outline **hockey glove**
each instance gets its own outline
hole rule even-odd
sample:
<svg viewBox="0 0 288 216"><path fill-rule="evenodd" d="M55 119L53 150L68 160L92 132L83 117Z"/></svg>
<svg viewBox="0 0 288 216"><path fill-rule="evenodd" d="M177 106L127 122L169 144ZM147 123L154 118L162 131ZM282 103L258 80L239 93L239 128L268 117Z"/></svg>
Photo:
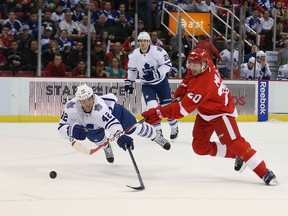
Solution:
<svg viewBox="0 0 288 216"><path fill-rule="evenodd" d="M132 85L133 85L133 81L132 81L128 79L126 79L125 81L124 79L124 84L125 92L131 94L133 94L134 88Z"/></svg>
<svg viewBox="0 0 288 216"><path fill-rule="evenodd" d="M179 99L181 100L185 95L187 91L188 84L189 82L193 77L190 71L188 70L187 69L187 74L183 79L181 84L179 85L174 93L174 97L175 99Z"/></svg>
<svg viewBox="0 0 288 216"><path fill-rule="evenodd" d="M176 76L178 72L178 69L175 67L171 67L171 69L167 74L169 78L177 77Z"/></svg>
<svg viewBox="0 0 288 216"><path fill-rule="evenodd" d="M124 134L125 135L120 136L117 141L117 143L121 149L122 148L125 152L126 151L126 147L131 149L132 150L134 149L134 145L133 138L131 138L131 137Z"/></svg>
<svg viewBox="0 0 288 216"><path fill-rule="evenodd" d="M87 134L87 130L83 125L75 124L71 126L69 126L68 131L68 136L72 137L78 140L85 140Z"/></svg>
<svg viewBox="0 0 288 216"><path fill-rule="evenodd" d="M145 121L150 124L153 125L154 125L160 122L163 118L162 112L162 108L161 106L157 106L159 107L149 109L149 110L142 113L142 115L144 118L148 118Z"/></svg>

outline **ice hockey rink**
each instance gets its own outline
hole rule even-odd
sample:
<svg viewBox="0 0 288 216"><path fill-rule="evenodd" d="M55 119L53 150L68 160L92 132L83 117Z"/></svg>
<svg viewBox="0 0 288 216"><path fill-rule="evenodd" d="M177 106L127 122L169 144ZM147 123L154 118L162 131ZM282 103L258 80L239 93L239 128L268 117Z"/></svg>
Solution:
<svg viewBox="0 0 288 216"><path fill-rule="evenodd" d="M102 149L90 156L78 152L58 134L57 123L0 123L0 216L109 216L226 216L255 216L283 216L288 214L288 123L275 120L263 123L251 122L240 122L239 127L243 135L260 154L268 166L276 175L280 183L278 186L266 186L248 167L242 174L233 170L234 160L204 156L199 156L192 152L191 145L191 131L194 123L179 123L180 132L177 141L173 143L170 151L166 151L150 140L134 136L135 142L134 156L137 163L146 188L142 191L135 191L125 185L140 186L139 181L128 153L119 148L116 142L112 144L116 161L112 164L107 163ZM164 135L169 136L169 126L163 122ZM58 175L56 179L50 179L49 174L54 169Z"/></svg>

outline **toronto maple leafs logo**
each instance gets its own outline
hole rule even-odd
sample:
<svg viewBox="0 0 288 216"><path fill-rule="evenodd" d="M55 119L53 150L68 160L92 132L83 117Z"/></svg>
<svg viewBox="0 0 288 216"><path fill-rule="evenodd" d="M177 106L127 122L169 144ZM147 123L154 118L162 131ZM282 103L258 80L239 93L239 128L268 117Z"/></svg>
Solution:
<svg viewBox="0 0 288 216"><path fill-rule="evenodd" d="M104 107L100 104L96 104L94 107L95 112L96 111L99 111Z"/></svg>
<svg viewBox="0 0 288 216"><path fill-rule="evenodd" d="M142 67L143 75L144 73L143 77L146 81L150 81L154 80L154 66L150 66L147 62L146 64L145 62L144 67L143 69Z"/></svg>
<svg viewBox="0 0 288 216"><path fill-rule="evenodd" d="M67 103L66 106L67 109L72 108L74 108L75 104L75 102L71 101Z"/></svg>

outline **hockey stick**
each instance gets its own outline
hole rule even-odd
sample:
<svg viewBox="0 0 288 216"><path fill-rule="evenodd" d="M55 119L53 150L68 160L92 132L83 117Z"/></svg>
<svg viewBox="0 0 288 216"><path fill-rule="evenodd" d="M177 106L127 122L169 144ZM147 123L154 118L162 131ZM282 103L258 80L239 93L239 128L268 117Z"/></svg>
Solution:
<svg viewBox="0 0 288 216"><path fill-rule="evenodd" d="M126 146L127 148L131 159L134 167L137 174L138 179L140 183L140 186L138 187L134 187L127 185L127 187L137 190L144 190L145 188L142 178L140 174L140 172L137 165L132 152L130 148Z"/></svg>
<svg viewBox="0 0 288 216"><path fill-rule="evenodd" d="M104 147L110 143L117 139L121 136L125 134L134 128L138 126L137 125L142 123L145 122L146 118L143 118L134 124L110 138L106 141L104 142L100 145L95 148L89 148L83 145L77 140L74 139L71 143L72 147L81 152L87 155L91 155L93 154L103 147Z"/></svg>

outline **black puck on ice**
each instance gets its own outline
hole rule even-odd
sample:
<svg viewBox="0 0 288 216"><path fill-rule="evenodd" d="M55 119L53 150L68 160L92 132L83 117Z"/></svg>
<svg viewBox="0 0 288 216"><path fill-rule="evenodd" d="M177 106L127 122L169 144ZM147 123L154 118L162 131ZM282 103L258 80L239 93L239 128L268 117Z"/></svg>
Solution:
<svg viewBox="0 0 288 216"><path fill-rule="evenodd" d="M57 177L57 172L55 171L51 171L50 174L50 178L53 179Z"/></svg>

